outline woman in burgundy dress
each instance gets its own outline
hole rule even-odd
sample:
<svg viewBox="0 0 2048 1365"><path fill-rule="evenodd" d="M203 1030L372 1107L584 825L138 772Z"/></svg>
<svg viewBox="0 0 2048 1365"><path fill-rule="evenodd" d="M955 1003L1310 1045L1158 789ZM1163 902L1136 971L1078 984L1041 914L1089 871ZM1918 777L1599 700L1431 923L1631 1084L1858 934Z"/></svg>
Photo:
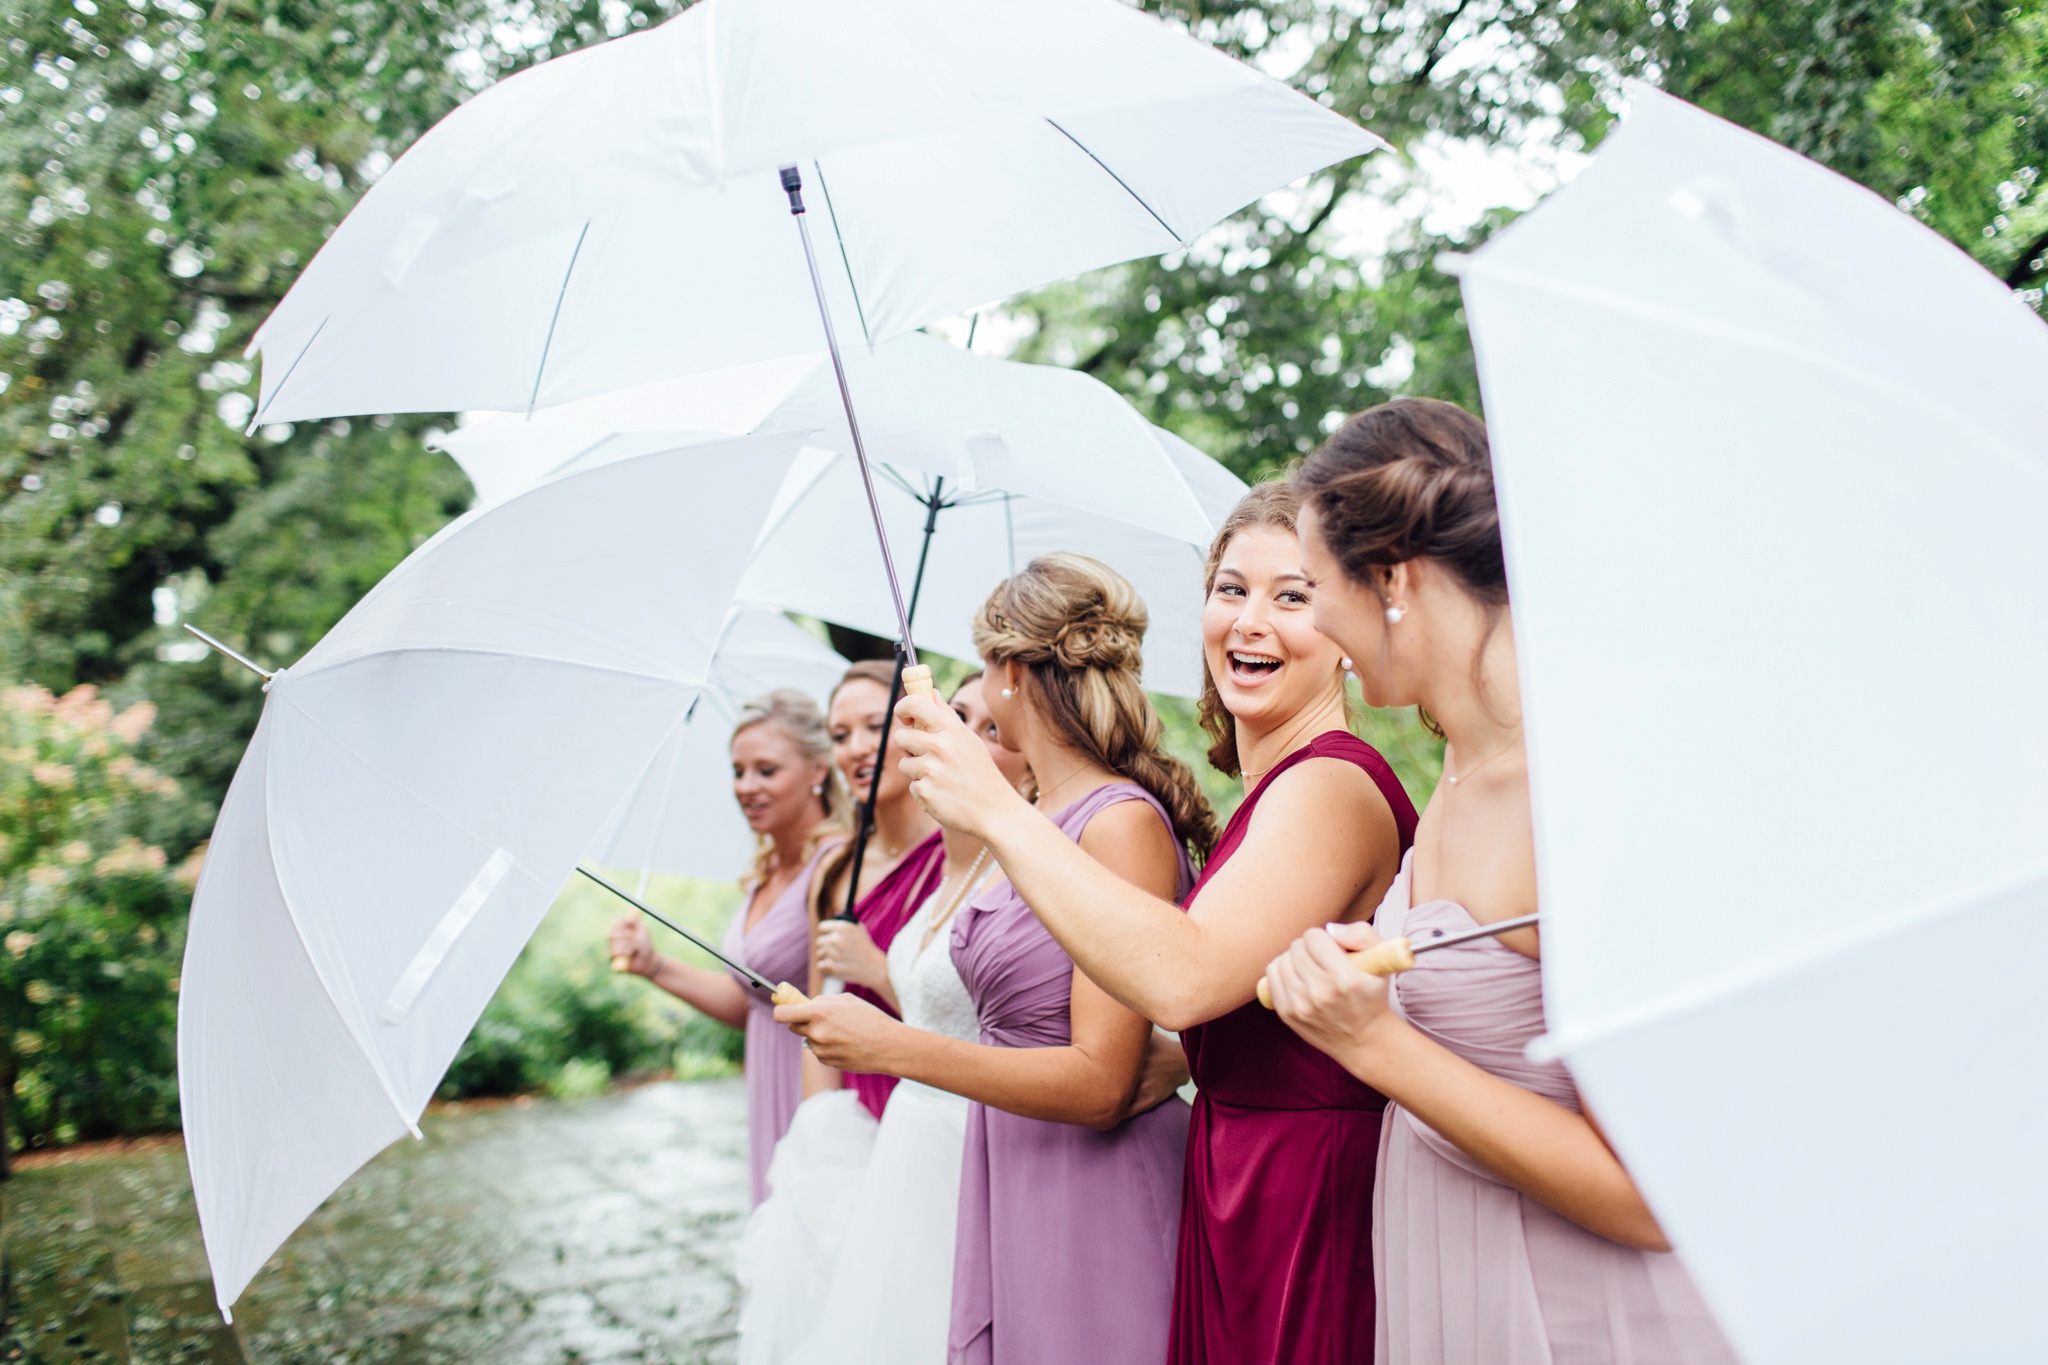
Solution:
<svg viewBox="0 0 2048 1365"><path fill-rule="evenodd" d="M1389 1097L1376 1186L1377 1361L1385 1365L1730 1365L1736 1358L1626 1169L1608 1146L1562 1062L1530 1060L1525 1048L1545 1031L1540 942L1533 926L1431 953L1392 979L1364 974L1341 954L1389 938L1456 932L1536 912L1538 889L1514 629L1486 430L1478 417L1435 399L1399 399L1351 417L1298 473L1303 557L1319 584L1316 619L1353 654L1366 697L1380 705L1421 705L1447 738L1444 775L1428 803L1414 848L1374 922L1310 929L1268 972L1277 1017Z"/></svg>
<svg viewBox="0 0 2048 1365"><path fill-rule="evenodd" d="M1414 827L1414 809L1384 759L1347 731L1341 655L1314 627L1293 521L1298 501L1282 484L1256 487L1220 529L1208 558L1203 715L1217 767L1244 775L1250 791L1209 860L1184 912L1107 874L1009 792L976 740L939 708L911 698L898 710L920 728L904 737L913 792L939 820L988 842L1024 901L1082 970L1114 998L1161 1025L1181 1030L1199 1093L1190 1130L1169 1349L1172 1365L1333 1365L1369 1351L1374 1315L1371 1240L1372 1184L1383 1100L1256 1005L1255 984L1274 952L1313 925L1367 917L1392 882Z"/></svg>

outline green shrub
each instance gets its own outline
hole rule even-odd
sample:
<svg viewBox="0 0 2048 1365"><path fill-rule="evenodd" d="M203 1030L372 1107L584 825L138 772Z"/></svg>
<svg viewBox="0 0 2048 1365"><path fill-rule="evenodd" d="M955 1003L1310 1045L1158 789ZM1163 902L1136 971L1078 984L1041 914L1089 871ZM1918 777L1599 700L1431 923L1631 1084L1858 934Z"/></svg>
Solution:
<svg viewBox="0 0 2048 1365"><path fill-rule="evenodd" d="M185 922L199 854L173 869L159 839L190 824L191 814L174 781L138 761L135 748L155 716L145 701L118 714L87 685L60 697L33 686L8 689L0 699L0 1075L9 1149L171 1127L178 1122L175 1041L176 993Z"/></svg>
<svg viewBox="0 0 2048 1365"><path fill-rule="evenodd" d="M604 930L625 907L580 877L566 887L498 990L450 1068L438 1092L447 1099L543 1091L557 1097L579 1097L594 1081L650 1075L669 1069L687 1079L733 1074L743 1053L743 1035L684 1006L639 978L610 972ZM646 896L660 909L708 936L718 935L738 905L732 885L664 877L655 879ZM668 931L654 927L658 949L702 966L710 963Z"/></svg>

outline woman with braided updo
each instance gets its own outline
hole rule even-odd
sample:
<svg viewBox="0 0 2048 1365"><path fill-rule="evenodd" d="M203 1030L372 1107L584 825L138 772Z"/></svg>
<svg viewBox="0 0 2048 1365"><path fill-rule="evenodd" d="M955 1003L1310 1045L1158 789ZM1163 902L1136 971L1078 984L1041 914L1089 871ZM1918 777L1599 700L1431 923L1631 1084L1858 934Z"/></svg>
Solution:
<svg viewBox="0 0 2048 1365"><path fill-rule="evenodd" d="M825 998L777 1010L828 1065L897 1075L969 1097L947 1361L975 1365L1157 1365L1166 1351L1179 1190L1189 1111L1162 1086L1146 1083L1152 1025L1078 971L1006 879L964 902L953 915L949 950L979 1018L979 1043L913 1030L855 999ZM1005 743L1027 758L1039 789L1033 820L1114 884L1149 898L1183 896L1191 882L1191 855L1204 855L1217 837L1213 818L1190 770L1162 750L1160 722L1139 684L1146 611L1129 583L1097 560L1058 553L1041 557L995 590L975 619L975 643L986 664L985 701ZM947 709L946 721L970 736L995 771L985 746Z"/></svg>
<svg viewBox="0 0 2048 1365"><path fill-rule="evenodd" d="M1245 780L1247 791L1184 906L1107 876L1008 795L970 737L912 704L897 713L922 728L904 732L913 792L945 827L968 830L987 842L1038 918L1095 983L1130 1009L1181 1033L1198 1093L1187 1147L1170 1346L1159 1358L1180 1365L1336 1365L1365 1358L1374 1323L1371 1235L1374 1166L1384 1099L1254 1003L1255 984L1270 958L1309 926L1367 917L1393 878L1416 817L1386 761L1347 729L1343 655L1312 623L1313 595L1294 528L1298 499L1284 483L1254 487L1218 530L1206 565L1203 722L1212 737L1211 764Z"/></svg>

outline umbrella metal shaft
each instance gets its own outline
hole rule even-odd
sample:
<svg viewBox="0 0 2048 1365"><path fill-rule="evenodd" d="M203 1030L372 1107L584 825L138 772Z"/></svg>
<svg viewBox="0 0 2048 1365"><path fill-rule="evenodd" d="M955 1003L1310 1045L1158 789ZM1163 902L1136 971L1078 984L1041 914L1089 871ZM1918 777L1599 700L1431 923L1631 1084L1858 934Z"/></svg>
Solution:
<svg viewBox="0 0 2048 1365"><path fill-rule="evenodd" d="M576 870L581 874L709 954L717 960L746 978L761 991L773 994L777 987L744 965L728 957L701 937L671 920L599 874L579 865Z"/></svg>
<svg viewBox="0 0 2048 1365"><path fill-rule="evenodd" d="M267 683L275 676L273 672L262 668L245 656L209 634L186 622L183 629L223 656L241 665L259 676Z"/></svg>
<svg viewBox="0 0 2048 1365"><path fill-rule="evenodd" d="M1445 936L1442 931L1436 931L1437 936L1421 941L1411 940L1409 946L1412 953L1418 954L1435 949L1447 947L1487 937L1495 936L1522 928L1538 926L1540 914L1533 913Z"/></svg>
<svg viewBox="0 0 2048 1365"><path fill-rule="evenodd" d="M788 196L792 215L796 220L839 392L875 528L899 626L904 664L916 664L917 658L911 632L909 614L896 572L871 469L862 438L840 350L825 295L801 195L801 175L796 165L789 165L780 169L781 184Z"/></svg>

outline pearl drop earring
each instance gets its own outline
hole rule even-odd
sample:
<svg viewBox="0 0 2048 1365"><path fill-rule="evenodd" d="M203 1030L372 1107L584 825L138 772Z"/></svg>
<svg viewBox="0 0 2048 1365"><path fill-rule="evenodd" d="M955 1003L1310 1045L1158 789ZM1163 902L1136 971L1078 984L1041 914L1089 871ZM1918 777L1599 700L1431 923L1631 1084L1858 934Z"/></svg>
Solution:
<svg viewBox="0 0 2048 1365"><path fill-rule="evenodd" d="M1387 607L1384 614L1387 622L1391 625L1400 623L1405 615L1405 606L1397 605Z"/></svg>
<svg viewBox="0 0 2048 1365"><path fill-rule="evenodd" d="M1008 699L1015 696L1016 689L1012 687L1004 687L1000 689L1000 694L1003 698Z"/></svg>
<svg viewBox="0 0 2048 1365"><path fill-rule="evenodd" d="M1344 672L1349 673L1354 671L1353 661L1348 655L1341 658L1341 667Z"/></svg>

